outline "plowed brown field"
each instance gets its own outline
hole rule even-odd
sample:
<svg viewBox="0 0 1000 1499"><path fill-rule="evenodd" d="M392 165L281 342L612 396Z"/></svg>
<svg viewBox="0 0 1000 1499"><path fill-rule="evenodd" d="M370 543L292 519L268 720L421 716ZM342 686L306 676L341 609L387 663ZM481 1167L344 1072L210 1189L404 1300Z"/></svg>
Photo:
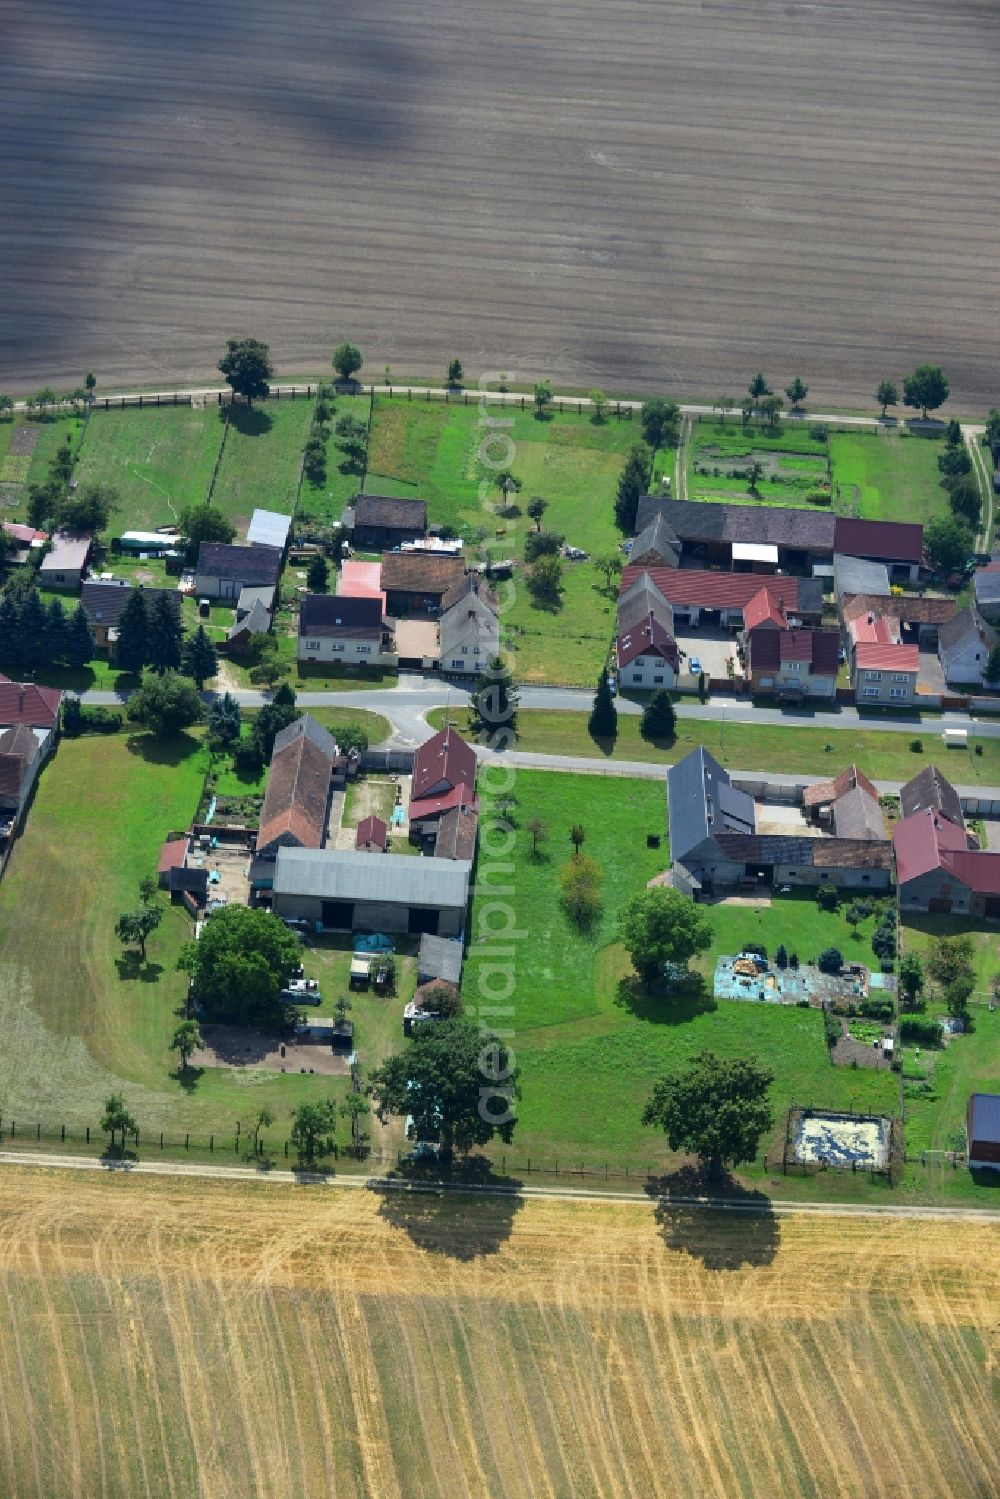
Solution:
<svg viewBox="0 0 1000 1499"><path fill-rule="evenodd" d="M170 0L41 0L0 9L0 389L76 381L92 366L105 388L125 380L165 386L212 373L226 337L245 330L267 339L285 372L324 368L334 341L356 337L376 378L388 359L398 371L441 373L456 354L472 375L485 368L605 387L736 394L757 367L782 383L801 372L816 404L870 399L877 380L930 358L943 364L964 403L995 401L996 314L1000 301L996 144L1000 136L1000 9L994 0L533 0L405 0Z"/></svg>
<svg viewBox="0 0 1000 1499"><path fill-rule="evenodd" d="M984 1496L1000 1489L1000 1407L997 1403L1000 1229L982 1224L800 1217L735 1221L701 1213L659 1222L651 1206L607 1203L478 1202L170 1180L77 1177L3 1168L0 1184L0 1493L24 1496L316 1496L574 1496L727 1495Z"/></svg>

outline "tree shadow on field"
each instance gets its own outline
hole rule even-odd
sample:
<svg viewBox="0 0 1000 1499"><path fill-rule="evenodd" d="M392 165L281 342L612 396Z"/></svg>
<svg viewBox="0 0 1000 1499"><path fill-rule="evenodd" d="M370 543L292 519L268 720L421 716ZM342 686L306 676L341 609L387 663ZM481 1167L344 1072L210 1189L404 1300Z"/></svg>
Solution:
<svg viewBox="0 0 1000 1499"><path fill-rule="evenodd" d="M489 1160L475 1156L446 1170L435 1163L424 1164L407 1162L385 1179L372 1181L373 1189L380 1192L379 1216L407 1234L417 1249L463 1262L499 1252L511 1234L515 1217L523 1206L518 1179L493 1174ZM481 1196L449 1189L458 1186L503 1189L495 1194L484 1189Z"/></svg>
<svg viewBox="0 0 1000 1499"><path fill-rule="evenodd" d="M114 960L120 982L139 982L151 984L158 982L163 971L163 966L158 963L142 960L137 950L130 949Z"/></svg>
<svg viewBox="0 0 1000 1499"><path fill-rule="evenodd" d="M197 741L185 733L179 733L167 736L159 736L151 732L129 734L126 743L127 751L150 764L175 767L202 748Z"/></svg>
<svg viewBox="0 0 1000 1499"><path fill-rule="evenodd" d="M656 1202L655 1218L666 1247L701 1260L707 1270L719 1271L770 1265L774 1259L780 1243L780 1228L770 1200L764 1193L746 1187L728 1174L713 1182L697 1166L685 1166L648 1184L646 1191ZM725 1200L727 1206L714 1208L690 1200L703 1197Z"/></svg>
<svg viewBox="0 0 1000 1499"><path fill-rule="evenodd" d="M273 426L273 420L270 414L261 406L248 407L234 403L222 409L223 421L227 413L229 424L244 437L259 437L267 434Z"/></svg>
<svg viewBox="0 0 1000 1499"><path fill-rule="evenodd" d="M712 994L708 992L701 975L691 974L688 979L675 984L664 983L650 987L645 986L636 974L623 977L618 983L615 1002L617 1006L628 1011L637 1019L663 1025L677 1025L689 1023L699 1016L717 1010L717 1003Z"/></svg>
<svg viewBox="0 0 1000 1499"><path fill-rule="evenodd" d="M170 1078L177 1083L188 1093L192 1093L196 1091L204 1073L204 1067L189 1065L185 1068L180 1066L169 1073Z"/></svg>

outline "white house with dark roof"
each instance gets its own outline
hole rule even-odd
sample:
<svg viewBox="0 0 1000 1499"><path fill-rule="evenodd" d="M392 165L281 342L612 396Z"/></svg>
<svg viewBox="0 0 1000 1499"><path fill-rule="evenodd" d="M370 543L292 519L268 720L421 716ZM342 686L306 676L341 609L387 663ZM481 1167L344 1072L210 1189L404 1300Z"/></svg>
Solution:
<svg viewBox="0 0 1000 1499"><path fill-rule="evenodd" d="M200 597L236 602L246 587L277 587L281 568L281 552L273 547L261 545L237 545L201 542L195 572L196 593Z"/></svg>
<svg viewBox="0 0 1000 1499"><path fill-rule="evenodd" d="M940 626L938 633L938 656L948 686L980 686L992 650L1000 638L993 626L988 623L975 605L970 605Z"/></svg>
<svg viewBox="0 0 1000 1499"><path fill-rule="evenodd" d="M57 530L52 536L50 550L42 559L39 570L39 582L42 587L76 590L80 587L92 546L92 537L88 532L79 535Z"/></svg>
<svg viewBox="0 0 1000 1499"><path fill-rule="evenodd" d="M439 627L441 668L445 673L475 674L486 670L500 651L500 625L496 599L478 573L469 573L443 596Z"/></svg>
<svg viewBox="0 0 1000 1499"><path fill-rule="evenodd" d="M383 616L380 598L314 594L305 594L300 609L297 657L300 662L319 661L374 665L396 664L396 657L391 650L393 636Z"/></svg>

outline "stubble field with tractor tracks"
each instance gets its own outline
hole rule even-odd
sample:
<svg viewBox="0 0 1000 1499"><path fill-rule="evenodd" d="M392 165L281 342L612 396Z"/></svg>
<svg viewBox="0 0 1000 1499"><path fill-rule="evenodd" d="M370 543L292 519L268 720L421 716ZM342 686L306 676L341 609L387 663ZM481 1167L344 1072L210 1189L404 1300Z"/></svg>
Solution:
<svg viewBox="0 0 1000 1499"><path fill-rule="evenodd" d="M390 1499L457 1499L461 1496L692 1496L951 1496L995 1493L1000 1482L997 1311L1000 1300L1000 1227L969 1221L722 1215L639 1203L533 1201L77 1175L70 1194L62 1172L0 1167L0 1491L20 1495L295 1496L323 1493Z"/></svg>
<svg viewBox="0 0 1000 1499"><path fill-rule="evenodd" d="M161 388L213 375L226 336L249 332L266 340L285 373L326 369L330 346L346 335L365 348L367 377L380 379L387 360L401 373L440 375L456 354L471 376L484 369L578 385L716 397L762 367L779 387L800 372L815 405L870 403L875 383L929 358L944 365L957 401L978 410L995 397L994 313L1000 300L995 147L1000 131L996 68L1000 15L992 0L841 0L821 5L773 0L645 0L610 7L592 0L492 5L290 1L182 0L161 8L108 0L45 0L6 10L0 54L0 285L0 388L22 393L46 381L71 386L91 367L105 390L128 381Z"/></svg>

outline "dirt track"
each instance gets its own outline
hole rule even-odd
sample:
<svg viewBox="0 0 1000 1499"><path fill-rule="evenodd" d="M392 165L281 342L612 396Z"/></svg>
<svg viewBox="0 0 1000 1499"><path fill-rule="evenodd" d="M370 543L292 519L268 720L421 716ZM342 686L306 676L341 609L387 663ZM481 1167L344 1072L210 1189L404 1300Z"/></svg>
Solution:
<svg viewBox="0 0 1000 1499"><path fill-rule="evenodd" d="M163 7L116 0L45 0L5 10L0 66L0 390L74 381L91 365L103 382L167 382L210 373L225 335L244 328L269 340L282 369L320 368L337 336L356 336L376 377L387 359L399 370L438 372L457 353L470 373L497 368L610 387L662 387L712 398L761 365L777 380L801 371L817 403L869 398L876 379L931 356L948 369L955 394L971 406L997 398L992 369L1000 286L995 146L1000 134L1000 14L993 0L655 0L639 3L402 4L400 0L178 1Z"/></svg>
<svg viewBox="0 0 1000 1499"><path fill-rule="evenodd" d="M297 1496L319 1494L435 1499L481 1496L628 1499L818 1494L830 1499L925 1499L995 1493L1000 1479L1000 1414L996 1403L998 1267L996 1225L805 1218L739 1220L675 1208L658 1220L653 1204L484 1201L308 1191L148 1179L79 1179L3 1167L0 1181L0 1491L21 1496Z"/></svg>

